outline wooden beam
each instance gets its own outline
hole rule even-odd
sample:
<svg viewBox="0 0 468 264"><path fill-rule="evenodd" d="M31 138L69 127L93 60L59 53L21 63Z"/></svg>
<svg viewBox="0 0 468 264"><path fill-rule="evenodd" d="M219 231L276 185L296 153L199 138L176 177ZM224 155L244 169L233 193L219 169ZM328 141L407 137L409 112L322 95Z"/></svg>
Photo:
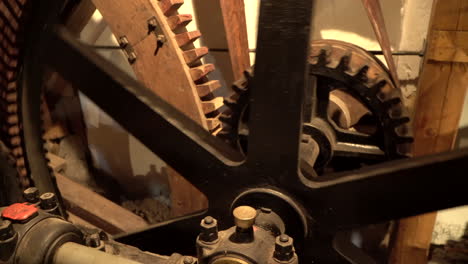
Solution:
<svg viewBox="0 0 468 264"><path fill-rule="evenodd" d="M250 66L249 47L245 13L244 0L220 0L220 4L222 12L228 47L229 51L234 79L237 80L243 76L243 72Z"/></svg>
<svg viewBox="0 0 468 264"><path fill-rule="evenodd" d="M68 205L67 207L70 212L89 223L102 229L111 234L134 231L146 227L148 224L144 219L87 188L71 180L59 173L55 173L57 184L62 194L63 198Z"/></svg>
<svg viewBox="0 0 468 264"><path fill-rule="evenodd" d="M454 146L461 116L468 79L468 64L449 61L451 56L446 56L441 60L437 55L441 40L429 42L428 48L429 52L425 59L420 79L414 124L415 139L413 152L416 157L451 150ZM396 237L390 260L392 264L411 264L427 263L428 251L430 245L436 217L436 212L404 219L399 221ZM462 0L435 0L433 7L432 20L429 33L429 39L440 39L441 31L452 31L454 35L461 34L468 29L468 1ZM446 52L443 48L440 52ZM423 182L420 188L424 188ZM456 59L456 55L451 58Z"/></svg>

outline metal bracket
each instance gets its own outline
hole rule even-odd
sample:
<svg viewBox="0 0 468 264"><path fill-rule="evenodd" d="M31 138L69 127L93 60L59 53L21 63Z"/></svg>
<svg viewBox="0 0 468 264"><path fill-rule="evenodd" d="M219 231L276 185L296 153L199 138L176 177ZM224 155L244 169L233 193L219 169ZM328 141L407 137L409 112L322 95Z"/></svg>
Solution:
<svg viewBox="0 0 468 264"><path fill-rule="evenodd" d="M137 57L137 55L135 51L132 46L129 42L127 37L125 36L120 36L118 40L119 45L122 49L126 55L128 60L130 64L132 64L136 61Z"/></svg>
<svg viewBox="0 0 468 264"><path fill-rule="evenodd" d="M154 53L154 55L156 55L161 47L167 42L167 39L163 31L156 18L154 16L147 20L148 31L148 35L150 34L154 34L156 38L156 49Z"/></svg>

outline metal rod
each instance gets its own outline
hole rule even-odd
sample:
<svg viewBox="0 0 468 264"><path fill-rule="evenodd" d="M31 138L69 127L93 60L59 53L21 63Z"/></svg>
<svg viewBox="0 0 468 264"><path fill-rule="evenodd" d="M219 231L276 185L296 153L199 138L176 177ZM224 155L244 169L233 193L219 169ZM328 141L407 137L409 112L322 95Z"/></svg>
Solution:
<svg viewBox="0 0 468 264"><path fill-rule="evenodd" d="M423 57L424 55L424 51L395 51L391 53L393 57L394 56L418 56ZM229 49L225 48L210 48L209 51L212 52L229 52ZM368 52L373 54L374 55L383 55L383 51L381 50L368 50ZM256 49L249 49L249 52L252 53L256 53ZM101 48L105 48L104 46Z"/></svg>
<svg viewBox="0 0 468 264"><path fill-rule="evenodd" d="M106 264L110 263L115 264L138 264L141 262L138 262L118 256L103 252L97 249L88 247L73 242L69 242L64 244L57 249L54 256L53 261L54 264Z"/></svg>

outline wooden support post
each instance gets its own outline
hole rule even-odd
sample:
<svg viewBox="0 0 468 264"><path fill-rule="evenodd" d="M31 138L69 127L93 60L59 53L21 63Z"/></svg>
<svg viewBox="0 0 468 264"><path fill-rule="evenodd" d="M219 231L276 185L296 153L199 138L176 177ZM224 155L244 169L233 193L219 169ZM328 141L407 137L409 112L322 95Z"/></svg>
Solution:
<svg viewBox="0 0 468 264"><path fill-rule="evenodd" d="M243 76L243 72L250 66L250 62L247 30L245 13L244 0L220 0L220 4L222 12L228 47L230 56L234 79L237 80Z"/></svg>
<svg viewBox="0 0 468 264"><path fill-rule="evenodd" d="M419 156L448 151L454 147L465 96L468 80L468 66L466 56L461 55L467 43L462 41L468 29L468 1L462 0L435 0L433 7L432 21L429 32L428 51L425 60L420 79L415 119L415 132L414 155ZM436 212L404 219L399 221L396 237L390 260L391 264L412 264L427 263L428 251L436 218ZM419 188L424 188L423 182Z"/></svg>

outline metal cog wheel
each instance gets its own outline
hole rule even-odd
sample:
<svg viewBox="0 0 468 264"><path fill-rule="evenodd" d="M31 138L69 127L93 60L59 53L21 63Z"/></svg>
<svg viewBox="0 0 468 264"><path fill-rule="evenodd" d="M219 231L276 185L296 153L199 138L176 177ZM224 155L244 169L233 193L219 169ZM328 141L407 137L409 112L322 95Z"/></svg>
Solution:
<svg viewBox="0 0 468 264"><path fill-rule="evenodd" d="M311 43L310 68L310 75L317 78L316 96L305 90L303 137L301 148L301 153L304 165L309 165L319 172L325 172L328 166L335 162L346 169L352 169L362 163L369 164L385 160L401 158L407 156L412 142L411 132L408 124L410 120L401 101L401 93L395 86L386 68L376 57L359 47L345 42L333 40L319 40ZM223 124L223 130L217 135L234 147L246 153L248 146L247 137L248 131L249 91L254 88L250 85L253 75L252 70L247 70L243 78L233 84L231 95L225 98L225 104L228 108L221 117ZM317 101L317 109L310 109L309 104L313 100ZM348 162L350 166L342 165Z"/></svg>

